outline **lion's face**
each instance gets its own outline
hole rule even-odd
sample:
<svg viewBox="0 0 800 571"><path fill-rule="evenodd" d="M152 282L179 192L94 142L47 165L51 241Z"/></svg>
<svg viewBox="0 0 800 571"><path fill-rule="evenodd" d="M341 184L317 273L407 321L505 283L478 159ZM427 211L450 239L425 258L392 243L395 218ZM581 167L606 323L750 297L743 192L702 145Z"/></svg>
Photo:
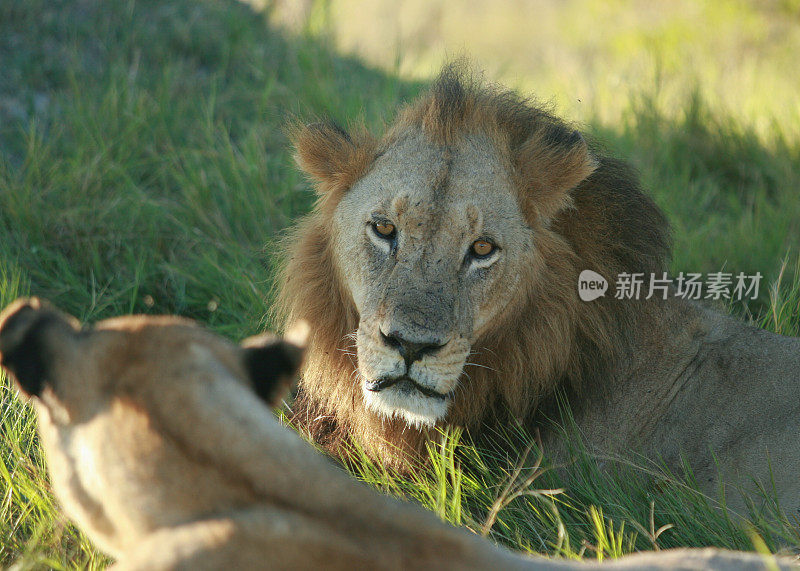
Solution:
<svg viewBox="0 0 800 571"><path fill-rule="evenodd" d="M462 373L467 375L472 345L507 306L526 267L530 265L534 235L517 204L508 165L503 163L488 137L478 134L464 137L456 147L447 148L433 142L420 131L411 130L399 137L375 162L367 175L357 182L339 203L333 220L337 265L361 317L355 341L361 384L367 407L386 416L400 416L413 425L431 425L444 417L457 391Z"/></svg>

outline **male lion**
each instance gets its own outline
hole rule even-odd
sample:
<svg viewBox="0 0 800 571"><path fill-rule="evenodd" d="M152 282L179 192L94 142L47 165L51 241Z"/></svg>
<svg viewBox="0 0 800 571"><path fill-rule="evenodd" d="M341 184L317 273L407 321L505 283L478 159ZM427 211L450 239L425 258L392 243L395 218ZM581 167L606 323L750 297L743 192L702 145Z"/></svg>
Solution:
<svg viewBox="0 0 800 571"><path fill-rule="evenodd" d="M120 567L131 569L486 569L575 570L590 567L579 563L526 558L500 549L465 531L443 525L429 512L381 495L351 479L291 431L280 426L260 398L275 405L299 364L301 351L292 344L262 336L235 346L179 318L136 316L108 320L82 330L77 322L34 299L21 299L0 314L0 363L16 380L21 391L32 398L39 417L39 430L54 490L68 513L102 549L118 558ZM765 561L757 555L711 550L677 550L666 553L637 555L603 567L611 569L762 569Z"/></svg>
<svg viewBox="0 0 800 571"><path fill-rule="evenodd" d="M613 284L621 272L663 276L669 252L669 223L651 199L642 192L634 172L625 163L591 151L583 137L566 123L511 92L470 81L455 67L446 67L429 92L401 110L386 134L378 140L361 129L351 134L329 122L314 123L293 133L298 164L315 182L320 201L287 240L278 314L288 323L304 318L315 324L294 410L294 421L334 454L341 453L342 442L353 439L386 464L400 466L417 452L435 425L464 425L476 434L489 424L508 421L508 414L530 421L553 415L557 388L565 392L576 421L589 444L605 450L642 452L678 468L685 457L705 491L716 494L719 474L726 483L748 483L751 477L769 489L773 484L784 509L800 508L800 341L765 332L673 295L636 302L607 295L590 303L579 300L577 285L580 271L593 269Z"/></svg>

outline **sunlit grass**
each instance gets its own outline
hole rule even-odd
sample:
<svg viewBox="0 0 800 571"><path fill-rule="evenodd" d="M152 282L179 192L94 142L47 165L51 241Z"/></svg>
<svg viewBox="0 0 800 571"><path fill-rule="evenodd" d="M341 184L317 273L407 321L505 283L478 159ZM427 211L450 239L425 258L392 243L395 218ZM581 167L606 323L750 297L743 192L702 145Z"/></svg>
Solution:
<svg viewBox="0 0 800 571"><path fill-rule="evenodd" d="M794 336L800 335L800 271L800 256L794 264L789 264L788 259L783 261L778 277L769 290L769 307L760 318L759 323L762 327L774 331L783 335Z"/></svg>
<svg viewBox="0 0 800 571"><path fill-rule="evenodd" d="M800 548L800 525L785 516L767 490L750 494L750 513L730 513L722 497L709 497L698 491L689 469L677 474L645 458L637 462L591 454L581 447L577 431L566 429L571 441L570 462L553 465L534 436L519 427L494 435L501 441L531 444L511 457L505 449L476 445L455 428L442 433L439 443L428 445L429 469L402 476L375 463L359 447L353 447L347 467L357 478L389 494L419 503L453 525L462 526L511 548L552 557L602 559L615 558L639 550L657 550L680 546L714 546L731 549L748 550L765 546L771 552Z"/></svg>
<svg viewBox="0 0 800 571"><path fill-rule="evenodd" d="M616 125L625 113L631 96L657 88L662 109L674 119L698 83L713 111L735 116L766 139L772 139L776 131L773 121L796 142L800 136L800 106L796 96L800 79L790 72L800 49L797 2L738 2L734 0L680 0L669 2L574 0L555 2L517 2L513 0L482 0L458 3L441 0L409 0L399 4L379 1L365 4L351 0L332 0L311 3L316 28L326 30L343 51L356 53L383 67L411 77L431 77L444 59L468 51L492 77L554 101L565 114L580 120ZM275 19L287 22L279 10Z"/></svg>

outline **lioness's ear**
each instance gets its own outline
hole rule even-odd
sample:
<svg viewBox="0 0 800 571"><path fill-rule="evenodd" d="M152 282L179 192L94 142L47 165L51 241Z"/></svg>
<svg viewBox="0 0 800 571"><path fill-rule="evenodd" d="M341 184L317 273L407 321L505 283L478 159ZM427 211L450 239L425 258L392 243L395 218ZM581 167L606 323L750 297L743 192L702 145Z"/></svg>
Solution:
<svg viewBox="0 0 800 571"><path fill-rule="evenodd" d="M296 150L295 159L301 169L314 179L317 184L317 191L321 196L333 192L342 192L347 190L365 173L375 157L376 141L361 127L351 134L330 120L290 128L290 135Z"/></svg>
<svg viewBox="0 0 800 571"><path fill-rule="evenodd" d="M298 371L302 363L306 333L289 331L286 339L277 338L270 334L264 334L248 338L241 343L244 350L244 364L256 394L271 407L277 407L293 385ZM308 328L304 324L300 327Z"/></svg>
<svg viewBox="0 0 800 571"><path fill-rule="evenodd" d="M75 324L48 304L36 298L20 298L7 307L0 315L0 364L15 380L20 392L27 396L39 396L48 382L51 362L51 352L44 338L44 331L56 325L63 326L68 333L72 333L76 328Z"/></svg>
<svg viewBox="0 0 800 571"><path fill-rule="evenodd" d="M571 204L570 191L592 174L597 167L597 162L590 153L586 142L580 133L557 123L546 121L538 125L516 152L515 164L521 187L529 198L528 208L545 221L553 217L558 211Z"/></svg>

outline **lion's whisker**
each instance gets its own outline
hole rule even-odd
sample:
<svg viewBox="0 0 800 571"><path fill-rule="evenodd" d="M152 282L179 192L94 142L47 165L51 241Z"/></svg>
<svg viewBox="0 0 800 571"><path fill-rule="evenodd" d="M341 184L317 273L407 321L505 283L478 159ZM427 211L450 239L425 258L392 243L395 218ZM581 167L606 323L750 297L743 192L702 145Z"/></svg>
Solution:
<svg viewBox="0 0 800 571"><path fill-rule="evenodd" d="M498 369L484 365L472 362L467 361L464 366L473 366L483 368L494 372L498 372Z"/></svg>

